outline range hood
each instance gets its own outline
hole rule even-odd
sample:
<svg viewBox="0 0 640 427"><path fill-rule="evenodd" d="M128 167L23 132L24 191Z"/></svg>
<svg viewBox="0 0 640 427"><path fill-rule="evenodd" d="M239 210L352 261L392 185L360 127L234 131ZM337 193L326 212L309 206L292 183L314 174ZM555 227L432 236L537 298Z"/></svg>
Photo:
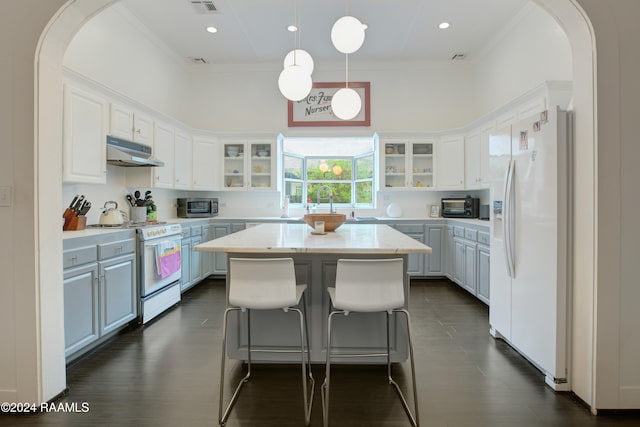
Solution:
<svg viewBox="0 0 640 427"><path fill-rule="evenodd" d="M149 167L164 166L164 162L152 158L152 149L150 146L107 135L107 163L113 165L128 167Z"/></svg>

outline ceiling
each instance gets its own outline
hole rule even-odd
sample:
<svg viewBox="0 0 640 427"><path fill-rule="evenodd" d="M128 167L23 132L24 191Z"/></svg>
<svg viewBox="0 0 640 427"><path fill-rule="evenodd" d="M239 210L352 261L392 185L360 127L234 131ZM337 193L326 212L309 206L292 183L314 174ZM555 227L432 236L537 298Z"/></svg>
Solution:
<svg viewBox="0 0 640 427"><path fill-rule="evenodd" d="M147 0L122 0L121 3L153 33L178 55L186 60L201 58L212 64L248 63L281 61L289 50L294 48L294 35L286 27L294 22L297 9L300 42L299 47L308 51L316 61L340 60L345 57L331 45L330 33L333 23L348 12L368 25L364 46L349 57L353 61L406 61L447 60L460 53L471 59L494 39L504 25L514 18L531 0L271 0ZM438 24L444 20L452 24L448 30L438 30ZM203 6L205 2L213 3L216 11L210 12ZM219 31L213 35L204 30L208 26L215 26Z"/></svg>

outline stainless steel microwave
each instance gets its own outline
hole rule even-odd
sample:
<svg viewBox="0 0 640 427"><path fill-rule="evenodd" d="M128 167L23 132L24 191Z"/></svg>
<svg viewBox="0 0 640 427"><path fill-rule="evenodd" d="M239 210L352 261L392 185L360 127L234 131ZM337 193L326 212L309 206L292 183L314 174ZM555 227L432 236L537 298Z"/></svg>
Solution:
<svg viewBox="0 0 640 427"><path fill-rule="evenodd" d="M213 217L218 215L218 198L177 198L177 216L181 218L200 218Z"/></svg>

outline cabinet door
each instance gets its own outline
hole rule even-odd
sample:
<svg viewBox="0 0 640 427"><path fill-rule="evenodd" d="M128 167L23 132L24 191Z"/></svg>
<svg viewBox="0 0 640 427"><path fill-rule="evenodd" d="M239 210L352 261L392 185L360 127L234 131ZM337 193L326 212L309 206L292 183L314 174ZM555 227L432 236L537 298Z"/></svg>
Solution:
<svg viewBox="0 0 640 427"><path fill-rule="evenodd" d="M219 175L217 164L219 159L218 152L218 147L215 140L196 138L193 140L192 173L192 188L202 190L212 190L217 189L217 178Z"/></svg>
<svg viewBox="0 0 640 427"><path fill-rule="evenodd" d="M398 141L388 140L381 143L381 147L383 154L382 172L384 177L383 181L385 188L390 189L399 188L403 189L411 185L408 173L410 163L408 154L410 149L408 141Z"/></svg>
<svg viewBox="0 0 640 427"><path fill-rule="evenodd" d="M249 142L247 148L248 157L249 163L248 168L249 174L248 187L257 190L270 190L275 188L275 153L275 144L271 142Z"/></svg>
<svg viewBox="0 0 640 427"><path fill-rule="evenodd" d="M460 285L464 287L465 263L465 250L464 241L460 239L454 238L453 242L454 246L453 271L453 280Z"/></svg>
<svg viewBox="0 0 640 427"><path fill-rule="evenodd" d="M411 276L424 276L424 254L415 253L408 255L407 268L407 273ZM423 234L406 234L410 237L422 243L424 236Z"/></svg>
<svg viewBox="0 0 640 427"><path fill-rule="evenodd" d="M215 252L214 255L213 270L213 274L220 275L225 275L227 272L227 254L220 252ZM231 225L227 223L222 223L218 224L214 224L210 227L213 227L214 238L219 238L229 234L231 229Z"/></svg>
<svg viewBox="0 0 640 427"><path fill-rule="evenodd" d="M440 189L464 189L464 138L460 136L441 139L443 140L439 140L437 154L437 179L436 186Z"/></svg>
<svg viewBox="0 0 640 427"><path fill-rule="evenodd" d="M480 146L480 176L482 187L487 188L489 187L490 172L489 169L489 147L490 135L495 132L495 124L491 124L482 129L480 136L481 137Z"/></svg>
<svg viewBox="0 0 640 427"><path fill-rule="evenodd" d="M128 140L133 140L134 117L134 113L132 109L124 105L115 103L111 103L110 107L109 134L118 137Z"/></svg>
<svg viewBox="0 0 640 427"><path fill-rule="evenodd" d="M449 279L454 280L453 270L454 260L455 260L454 243L453 226L446 226L446 254L444 262L445 266L445 274Z"/></svg>
<svg viewBox="0 0 640 427"><path fill-rule="evenodd" d="M154 157L164 162L165 166L151 168L154 177L153 182L153 186L159 188L174 188L174 170L175 166L174 159L174 128L166 124L156 122L154 133Z"/></svg>
<svg viewBox="0 0 640 427"><path fill-rule="evenodd" d="M490 302L490 295L489 291L490 283L490 248L482 245L478 245L477 255L477 297L488 305Z"/></svg>
<svg viewBox="0 0 640 427"><path fill-rule="evenodd" d="M106 128L108 121L108 103L104 98L89 92L81 90L66 84L64 88L63 125L63 182L92 183L102 184L106 183Z"/></svg>
<svg viewBox="0 0 640 427"><path fill-rule="evenodd" d="M465 138L465 152L464 156L465 162L465 187L471 189L480 187L482 183L481 176L481 138L479 133L476 133Z"/></svg>
<svg viewBox="0 0 640 427"><path fill-rule="evenodd" d="M174 159L175 163L175 188L180 189L190 189L192 180L191 179L192 144L191 136L181 132L176 132L175 135Z"/></svg>
<svg viewBox="0 0 640 427"><path fill-rule="evenodd" d="M477 295L476 282L476 243L466 242L464 244L464 278L463 285L465 289L474 295Z"/></svg>
<svg viewBox="0 0 640 427"><path fill-rule="evenodd" d="M102 336L114 330L133 319L137 316L137 298L135 260L135 254L130 254L124 256L110 259L99 263L100 278L100 303L101 311L100 328Z"/></svg>
<svg viewBox="0 0 640 427"><path fill-rule="evenodd" d="M191 287L197 283L202 280L202 272L201 257L202 253L195 250L195 246L199 245L202 241L201 237L191 238L190 259L190 281Z"/></svg>
<svg viewBox="0 0 640 427"><path fill-rule="evenodd" d="M211 274L213 254L212 252L200 252L201 258L201 275L202 279L205 279ZM202 230L202 241L206 242L213 239L212 234L213 228L209 225L203 225Z"/></svg>
<svg viewBox="0 0 640 427"><path fill-rule="evenodd" d="M190 255L191 251L191 238L182 239L181 246L181 292L189 288L191 284L190 278L191 276L191 263L190 265L191 259Z"/></svg>
<svg viewBox="0 0 640 427"><path fill-rule="evenodd" d="M229 190L243 190L246 184L245 146L244 142L226 142L221 145L222 152L221 154L223 161L222 172L223 186Z"/></svg>
<svg viewBox="0 0 640 427"><path fill-rule="evenodd" d="M426 276L442 276L445 272L443 265L444 251L447 246L443 244L444 234L444 226L438 225L439 226L427 225L426 230L425 243L432 248L432 253L425 256L425 261L424 272Z"/></svg>
<svg viewBox="0 0 640 427"><path fill-rule="evenodd" d="M150 146L153 146L154 130L154 125L153 118L144 114L136 112L133 117L133 141Z"/></svg>
<svg viewBox="0 0 640 427"><path fill-rule="evenodd" d="M410 143L410 155L409 159L410 163L407 170L411 177L408 181L413 188L428 188L433 187L434 183L433 176L433 142L429 141L420 142L416 141Z"/></svg>
<svg viewBox="0 0 640 427"><path fill-rule="evenodd" d="M98 267L96 262L83 266L65 270L63 283L64 293L64 320L65 342L65 356L69 356L98 339L100 331L99 324Z"/></svg>

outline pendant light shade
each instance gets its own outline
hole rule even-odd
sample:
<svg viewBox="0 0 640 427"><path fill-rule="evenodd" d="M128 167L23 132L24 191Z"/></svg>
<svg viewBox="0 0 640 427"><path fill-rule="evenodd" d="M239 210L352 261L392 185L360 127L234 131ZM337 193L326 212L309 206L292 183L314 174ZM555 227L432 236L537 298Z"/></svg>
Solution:
<svg viewBox="0 0 640 427"><path fill-rule="evenodd" d="M313 72L314 67L314 63L313 59L310 54L306 51L302 49L294 49L287 54L284 60L284 69L292 65L299 65L307 71L310 76Z"/></svg>
<svg viewBox="0 0 640 427"><path fill-rule="evenodd" d="M337 50L343 53L348 54L355 52L362 46L365 38L365 26L356 18L352 16L344 16L336 21L333 26L331 32L331 39L334 46Z"/></svg>
<svg viewBox="0 0 640 427"><path fill-rule="evenodd" d="M350 120L356 117L359 113L361 109L362 103L360 96L354 89L348 88L341 88L333 95L331 103L333 114L337 117L343 120Z"/></svg>
<svg viewBox="0 0 640 427"><path fill-rule="evenodd" d="M281 92L284 97L292 101L299 101L305 98L310 92L312 88L312 81L311 76L301 65L292 65L284 68L284 69L280 74L278 81L278 85Z"/></svg>

